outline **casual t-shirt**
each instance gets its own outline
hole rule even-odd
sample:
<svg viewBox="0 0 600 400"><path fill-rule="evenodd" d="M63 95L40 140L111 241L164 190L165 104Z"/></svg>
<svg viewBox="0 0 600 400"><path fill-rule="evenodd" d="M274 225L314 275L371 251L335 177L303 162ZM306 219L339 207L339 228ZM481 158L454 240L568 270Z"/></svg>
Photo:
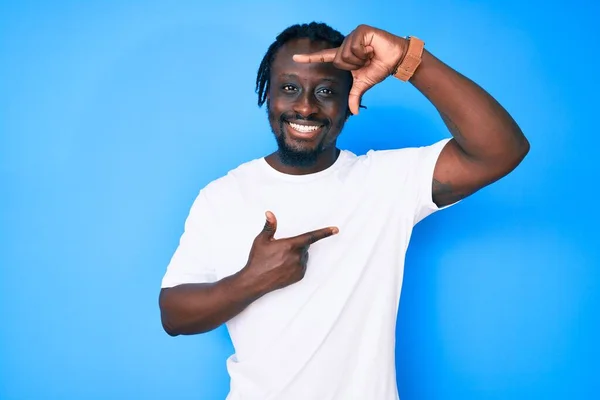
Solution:
<svg viewBox="0 0 600 400"><path fill-rule="evenodd" d="M272 211L278 220L275 239L289 237L329 226L337 226L340 233L311 244L305 276L301 281L263 296L226 324L236 351L225 361L231 380L228 400L324 400L328 399L387 400L398 399L395 364L395 326L402 284L405 255L414 225L439 209L432 200L432 181L435 164L448 138L429 146L392 150L370 151L361 157L343 149L334 164L326 170L306 175L289 175L276 171L262 158L245 163L203 188L192 205L180 242L169 264L162 282L164 288L186 283L214 282L237 272L245 266L254 239L264 226L266 210Z"/></svg>

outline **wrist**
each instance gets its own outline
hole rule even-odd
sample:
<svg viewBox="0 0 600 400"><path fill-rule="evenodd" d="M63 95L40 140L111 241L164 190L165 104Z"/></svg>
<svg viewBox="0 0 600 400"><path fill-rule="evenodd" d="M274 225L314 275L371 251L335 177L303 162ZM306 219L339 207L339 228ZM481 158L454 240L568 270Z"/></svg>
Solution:
<svg viewBox="0 0 600 400"><path fill-rule="evenodd" d="M424 50L424 42L420 39L416 37L410 37L410 36L401 42L403 51L399 61L396 66L392 74L393 76L402 81L407 82L414 74L421 63Z"/></svg>
<svg viewBox="0 0 600 400"><path fill-rule="evenodd" d="M404 59L407 53L409 41L404 37L399 37L398 35L397 40L399 50L399 54L397 59L392 70L392 71L391 75L395 75L395 73L397 73L398 68Z"/></svg>
<svg viewBox="0 0 600 400"><path fill-rule="evenodd" d="M236 290L244 294L244 296L255 300L261 297L270 291L264 279L260 279L250 270L246 266L236 273L231 275L232 283Z"/></svg>

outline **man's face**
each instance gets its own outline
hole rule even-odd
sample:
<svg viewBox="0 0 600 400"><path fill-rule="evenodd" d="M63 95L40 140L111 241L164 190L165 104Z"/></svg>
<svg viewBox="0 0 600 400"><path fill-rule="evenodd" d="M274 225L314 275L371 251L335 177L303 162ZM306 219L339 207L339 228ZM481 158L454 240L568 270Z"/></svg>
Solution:
<svg viewBox="0 0 600 400"><path fill-rule="evenodd" d="M335 146L337 138L341 132L348 115L348 98L352 80L351 73L336 68L330 63L301 64L291 60L294 54L309 53L331 47L327 42L313 42L304 38L291 41L280 48L271 66L270 85L268 93L267 106L269 121L278 143L280 159L283 163L293 166L307 166L315 163L319 154L328 149Z"/></svg>

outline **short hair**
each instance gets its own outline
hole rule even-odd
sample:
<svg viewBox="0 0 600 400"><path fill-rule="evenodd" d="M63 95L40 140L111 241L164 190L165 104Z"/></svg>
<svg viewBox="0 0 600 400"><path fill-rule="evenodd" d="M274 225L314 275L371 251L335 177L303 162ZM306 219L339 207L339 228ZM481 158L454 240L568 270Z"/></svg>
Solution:
<svg viewBox="0 0 600 400"><path fill-rule="evenodd" d="M270 80L271 66L277 52L281 47L289 41L302 38L307 38L313 41L324 41L329 43L333 48L341 46L345 38L343 34L324 23L311 22L307 24L296 24L287 28L279 34L274 42L270 45L259 66L256 81L256 92L258 95L258 107L262 106L266 100L268 91L270 87Z"/></svg>

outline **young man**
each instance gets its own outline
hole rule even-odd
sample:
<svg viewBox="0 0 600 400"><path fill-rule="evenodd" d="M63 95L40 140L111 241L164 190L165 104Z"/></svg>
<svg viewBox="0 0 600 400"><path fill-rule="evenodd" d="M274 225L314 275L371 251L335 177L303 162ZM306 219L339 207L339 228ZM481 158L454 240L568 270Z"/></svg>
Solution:
<svg viewBox="0 0 600 400"><path fill-rule="evenodd" d="M403 277L404 259L413 226L428 215L454 203L511 172L529 151L529 144L512 118L489 94L430 54L418 38L405 38L362 24L346 37L324 24L295 25L282 32L266 53L256 78L260 105L267 102L269 121L278 144L276 153L247 162L203 188L191 208L182 238L163 279L160 300L163 327L171 335L204 333L226 322L236 351L226 362L232 382L228 399L345 399L397 399L394 351L396 317ZM360 99L367 89L388 78L411 84L435 105L453 137L425 147L369 152L361 157L336 147L336 141L350 115L359 113Z"/></svg>

